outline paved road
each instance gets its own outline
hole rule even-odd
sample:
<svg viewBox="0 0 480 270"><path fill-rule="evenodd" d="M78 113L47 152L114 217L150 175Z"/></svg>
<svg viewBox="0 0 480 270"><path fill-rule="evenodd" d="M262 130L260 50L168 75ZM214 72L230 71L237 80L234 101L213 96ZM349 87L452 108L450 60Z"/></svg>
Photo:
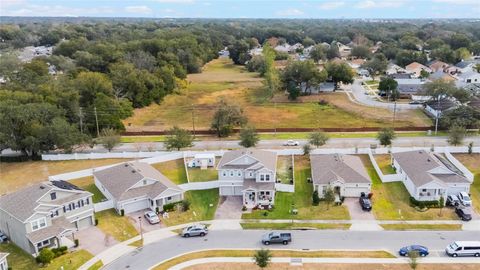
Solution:
<svg viewBox="0 0 480 270"><path fill-rule="evenodd" d="M292 231L293 242L289 246L278 245L269 247L273 249L304 249L308 250L323 249L348 249L352 250L371 249L375 250L382 249L389 250L393 252L405 245L416 243L429 247L432 252L431 257L445 257L443 250L450 243L457 240L480 240L480 235L476 232L459 231L455 232L406 232L390 231L368 232L336 231ZM206 249L228 249L233 248L256 249L262 247L259 240L266 231L246 230L225 230L221 231L213 231L204 238L193 238L185 239L178 236L170 237L144 247L126 255L107 265L102 269L147 269L164 260L189 252Z"/></svg>

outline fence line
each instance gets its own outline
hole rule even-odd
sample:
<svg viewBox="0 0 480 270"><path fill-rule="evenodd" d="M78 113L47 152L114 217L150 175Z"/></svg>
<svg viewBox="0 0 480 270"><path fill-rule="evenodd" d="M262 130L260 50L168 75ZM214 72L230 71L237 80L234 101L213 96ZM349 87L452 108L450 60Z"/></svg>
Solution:
<svg viewBox="0 0 480 270"><path fill-rule="evenodd" d="M289 184L275 183L275 189L276 191L287 192L293 193L295 191L294 186L294 185Z"/></svg>
<svg viewBox="0 0 480 270"><path fill-rule="evenodd" d="M106 201L97 203L94 204L94 208L95 212L98 212L114 208L114 205L112 200L110 200Z"/></svg>
<svg viewBox="0 0 480 270"><path fill-rule="evenodd" d="M220 181L216 180L215 181L199 182L194 182L183 184L178 185L179 187L185 191L194 190L203 190L210 189L219 188L220 184Z"/></svg>
<svg viewBox="0 0 480 270"><path fill-rule="evenodd" d="M377 163L372 153L372 151L369 151L368 154L370 160L374 168L382 182L391 182L402 181L401 176L398 174L391 174L387 175L383 174L383 173Z"/></svg>
<svg viewBox="0 0 480 270"><path fill-rule="evenodd" d="M459 161L452 155L448 152L445 152L445 154L446 158L456 166L464 175L470 182L473 182L474 178L474 175Z"/></svg>

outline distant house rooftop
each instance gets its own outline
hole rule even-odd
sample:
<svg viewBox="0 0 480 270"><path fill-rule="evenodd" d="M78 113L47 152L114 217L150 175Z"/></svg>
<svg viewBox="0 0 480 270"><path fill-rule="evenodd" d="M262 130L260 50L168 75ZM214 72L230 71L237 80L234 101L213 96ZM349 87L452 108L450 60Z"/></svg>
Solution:
<svg viewBox="0 0 480 270"><path fill-rule="evenodd" d="M456 103L452 101L449 99L443 99L439 101L431 101L427 102L427 105L434 110L443 112L443 111L447 110L456 106Z"/></svg>

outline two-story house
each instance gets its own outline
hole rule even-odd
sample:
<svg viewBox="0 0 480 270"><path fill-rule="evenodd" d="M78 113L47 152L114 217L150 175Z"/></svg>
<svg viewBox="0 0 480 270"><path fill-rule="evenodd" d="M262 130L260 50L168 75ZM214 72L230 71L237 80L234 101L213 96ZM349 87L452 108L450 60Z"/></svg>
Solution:
<svg viewBox="0 0 480 270"><path fill-rule="evenodd" d="M224 153L217 167L220 182L219 191L221 196L243 196L243 203L245 207L250 208L257 206L266 206L274 204L276 175L277 154L273 152L260 150L237 150Z"/></svg>
<svg viewBox="0 0 480 270"><path fill-rule="evenodd" d="M61 246L74 247L74 232L93 225L94 223L94 208L92 198L92 194L64 181L50 181L36 184L13 193L7 194L0 197L0 230L6 234L15 244L30 254L37 255L40 249L47 247L51 248Z"/></svg>

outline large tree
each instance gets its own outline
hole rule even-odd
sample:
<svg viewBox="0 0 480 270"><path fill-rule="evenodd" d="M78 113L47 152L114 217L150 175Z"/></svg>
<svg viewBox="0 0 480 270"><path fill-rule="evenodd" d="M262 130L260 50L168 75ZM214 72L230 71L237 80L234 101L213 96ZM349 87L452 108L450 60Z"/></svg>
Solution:
<svg viewBox="0 0 480 270"><path fill-rule="evenodd" d="M447 81L442 79L438 79L433 81L425 83L422 87L422 91L426 96L431 96L434 101L441 100L445 98L452 97L456 98L459 102L465 103L469 101L471 96L470 92L462 88L456 88L454 81Z"/></svg>
<svg viewBox="0 0 480 270"><path fill-rule="evenodd" d="M249 60L248 49L249 51L250 47L249 43L245 40L237 40L236 42L228 47L230 57L233 61L235 64L239 64L241 65L245 64L245 62Z"/></svg>
<svg viewBox="0 0 480 270"><path fill-rule="evenodd" d="M329 136L326 133L318 131L319 132L314 132L310 134L309 135L309 143L317 147L317 148L325 144L329 140Z"/></svg>
<svg viewBox="0 0 480 270"><path fill-rule="evenodd" d="M361 58L366 58L370 57L371 52L370 51L369 47L361 45L353 47L353 48L351 52L351 56Z"/></svg>
<svg viewBox="0 0 480 270"><path fill-rule="evenodd" d="M180 149L193 146L193 137L191 133L187 130L174 126L173 128L169 130L168 134L165 141L165 145L166 149L170 151L170 150L175 149L180 152Z"/></svg>
<svg viewBox="0 0 480 270"><path fill-rule="evenodd" d="M324 71L320 71L314 62L310 60L305 61L289 61L282 73L282 82L285 88L288 88L292 83L299 89L307 93L311 93L311 89L319 86L321 82L325 81L327 77L327 73Z"/></svg>
<svg viewBox="0 0 480 270"><path fill-rule="evenodd" d="M246 148L254 147L258 142L259 140L259 136L256 131L256 129L252 126L247 126L240 131L240 140L239 145L240 145Z"/></svg>
<svg viewBox="0 0 480 270"><path fill-rule="evenodd" d="M309 55L311 59L313 59L316 63L321 60L326 59L326 51L327 49L321 44L316 44L311 50Z"/></svg>
<svg viewBox="0 0 480 270"><path fill-rule="evenodd" d="M440 119L440 126L444 128L448 128L456 125L475 129L480 127L480 111L478 111L469 106L464 105L451 110L449 110L443 113Z"/></svg>
<svg viewBox="0 0 480 270"><path fill-rule="evenodd" d="M353 83L355 74L348 64L344 63L329 62L326 66L326 70L328 74L328 76L332 79L335 84L335 89L338 89L338 84L341 83L345 84L349 84Z"/></svg>
<svg viewBox="0 0 480 270"><path fill-rule="evenodd" d="M386 57L382 54L376 54L372 59L366 62L363 66L365 68L369 71L373 79L375 80L375 76L378 75L385 73L386 70L388 66L388 61Z"/></svg>
<svg viewBox="0 0 480 270"><path fill-rule="evenodd" d="M379 89L380 93L384 94L389 98L387 99L391 99L394 101L399 98L399 93L398 88L397 90L398 85L397 81L389 77L383 77L380 81L378 89Z"/></svg>
<svg viewBox="0 0 480 270"><path fill-rule="evenodd" d="M247 123L247 118L243 114L243 110L237 105L231 104L222 98L218 104L218 108L215 113L212 120L211 127L216 132L218 137L225 137L231 134L234 127L242 126Z"/></svg>
<svg viewBox="0 0 480 270"><path fill-rule="evenodd" d="M377 137L377 138L382 146L390 146L392 143L396 136L394 130L391 128L383 128L378 132Z"/></svg>

